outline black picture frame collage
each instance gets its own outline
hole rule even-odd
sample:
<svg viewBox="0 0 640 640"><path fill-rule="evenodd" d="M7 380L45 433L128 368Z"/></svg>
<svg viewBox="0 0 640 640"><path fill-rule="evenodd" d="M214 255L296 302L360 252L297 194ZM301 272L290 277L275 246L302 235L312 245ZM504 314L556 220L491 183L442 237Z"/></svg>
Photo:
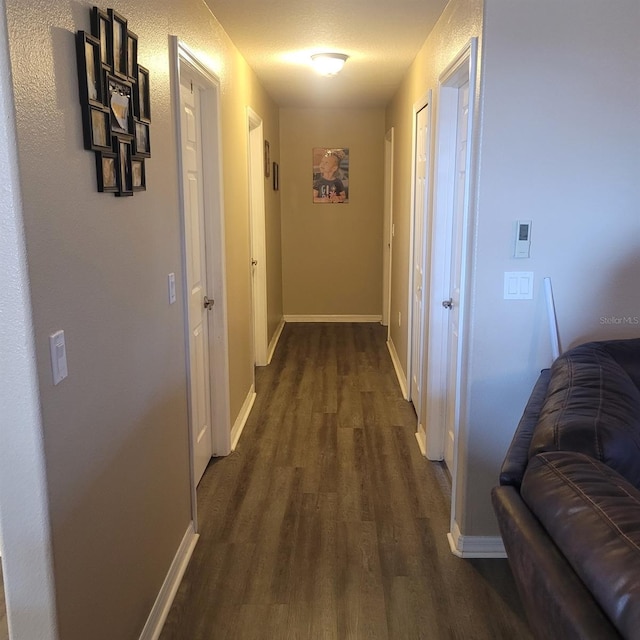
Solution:
<svg viewBox="0 0 640 640"><path fill-rule="evenodd" d="M111 192L118 196L131 196L134 192L146 190L145 159L151 157L150 136L151 113L149 81L149 70L138 63L138 36L129 30L127 20L113 9L103 10L95 6L91 10L91 33L77 31L76 38L80 100L82 108L84 147L95 153L98 192Z"/></svg>

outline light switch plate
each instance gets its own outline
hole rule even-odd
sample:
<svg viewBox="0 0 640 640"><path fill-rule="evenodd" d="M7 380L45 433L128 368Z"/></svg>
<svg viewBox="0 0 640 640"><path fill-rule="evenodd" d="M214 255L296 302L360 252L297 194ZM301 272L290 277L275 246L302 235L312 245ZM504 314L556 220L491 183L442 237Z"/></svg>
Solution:
<svg viewBox="0 0 640 640"><path fill-rule="evenodd" d="M521 300L533 298L533 288L534 272L504 272L504 299L509 300Z"/></svg>
<svg viewBox="0 0 640 640"><path fill-rule="evenodd" d="M53 379L54 385L58 384L68 376L64 331L60 330L50 335L50 347L52 366Z"/></svg>

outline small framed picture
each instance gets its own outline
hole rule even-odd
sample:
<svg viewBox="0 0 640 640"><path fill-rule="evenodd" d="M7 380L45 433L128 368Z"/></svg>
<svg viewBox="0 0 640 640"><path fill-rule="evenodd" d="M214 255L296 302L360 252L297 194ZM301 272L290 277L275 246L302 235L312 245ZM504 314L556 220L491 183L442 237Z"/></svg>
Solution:
<svg viewBox="0 0 640 640"><path fill-rule="evenodd" d="M130 31L127 31L127 73L129 80L133 82L137 81L137 57L138 39L137 35Z"/></svg>
<svg viewBox="0 0 640 640"><path fill-rule="evenodd" d="M132 157L131 163L132 188L133 192L146 190L146 183L145 162L144 158L136 157Z"/></svg>
<svg viewBox="0 0 640 640"><path fill-rule="evenodd" d="M279 189L279 166L277 162L273 162L273 190L278 191Z"/></svg>
<svg viewBox="0 0 640 640"><path fill-rule="evenodd" d="M136 87L137 95L135 100L136 112L136 116L142 121L147 122L151 121L150 99L149 76L149 70L139 64L137 67L137 77L138 81L135 86Z"/></svg>
<svg viewBox="0 0 640 640"><path fill-rule="evenodd" d="M132 87L131 83L107 75L108 93L108 103L111 116L111 128L114 133L133 135L132 91Z"/></svg>
<svg viewBox="0 0 640 640"><path fill-rule="evenodd" d="M131 160L132 156L131 149L131 140L117 137L115 144L117 151L117 181L118 187L117 196L128 196L133 195L132 177L132 173L131 169L132 165Z"/></svg>
<svg viewBox="0 0 640 640"><path fill-rule="evenodd" d="M110 152L98 152L95 154L96 162L96 170L99 192L111 192L118 193L117 170L117 154Z"/></svg>
<svg viewBox="0 0 640 640"><path fill-rule="evenodd" d="M88 112L88 117L83 118L84 122L84 137L85 149L96 151L107 151L111 150L110 114L108 110L103 107L89 107Z"/></svg>
<svg viewBox="0 0 640 640"><path fill-rule="evenodd" d="M127 78L127 54L128 52L127 23L126 19L114 10L110 8L108 14L111 20L112 32L112 48L113 70L114 75L123 78Z"/></svg>
<svg viewBox="0 0 640 640"><path fill-rule="evenodd" d="M134 123L134 155L144 157L150 157L150 148L149 125L148 123L142 122L135 120Z"/></svg>
<svg viewBox="0 0 640 640"><path fill-rule="evenodd" d="M270 156L270 147L269 143L266 139L264 142L264 164L265 178L269 178L270 176L271 165Z"/></svg>
<svg viewBox="0 0 640 640"><path fill-rule="evenodd" d="M100 41L96 38L83 31L79 31L76 36L76 40L78 64L78 73L81 96L81 102L97 106L103 106L104 91L102 73L102 65L100 59Z"/></svg>
<svg viewBox="0 0 640 640"><path fill-rule="evenodd" d="M102 64L107 66L111 72L113 67L112 23L108 13L94 6L91 11L91 31L93 36L99 39L100 43L100 57Z"/></svg>

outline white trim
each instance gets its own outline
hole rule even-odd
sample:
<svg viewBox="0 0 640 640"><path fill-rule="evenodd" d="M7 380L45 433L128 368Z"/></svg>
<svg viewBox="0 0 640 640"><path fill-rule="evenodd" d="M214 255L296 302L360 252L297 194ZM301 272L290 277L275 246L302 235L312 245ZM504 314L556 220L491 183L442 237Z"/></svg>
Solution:
<svg viewBox="0 0 640 640"><path fill-rule="evenodd" d="M501 536L463 536L460 532L457 522L453 521L452 526L452 531L447 534L451 552L458 557L463 558L506 558L507 556Z"/></svg>
<svg viewBox="0 0 640 640"><path fill-rule="evenodd" d="M194 523L190 522L176 553L141 634L138 640L157 640L161 633L168 614L195 547L199 537L194 531Z"/></svg>
<svg viewBox="0 0 640 640"><path fill-rule="evenodd" d="M242 407L235 421L231 431L231 450L234 451L236 447L250 414L256 398L255 386L252 384L246 397Z"/></svg>
<svg viewBox="0 0 640 640"><path fill-rule="evenodd" d="M407 380L402 368L395 346L391 338L386 342L401 390L404 399L408 400Z"/></svg>
<svg viewBox="0 0 640 640"><path fill-rule="evenodd" d="M417 116L422 109L427 108L427 125L428 129L427 152L427 194L426 199L423 203L423 211L428 208L428 201L431 178L431 113L432 91L428 90L419 100L414 103L412 111L412 160L410 189L411 201L409 228L410 232L409 243L409 271L408 286L409 296L407 314L407 360L408 400L412 400L412 388L413 370L416 365L413 361L414 333L414 318L415 246L417 162L418 147L417 142ZM423 218L422 240L423 246L422 266L423 276L423 285L422 298L423 316L420 320L420 343L423 344L426 309L425 301L426 267L426 251L424 247L424 236L427 229L427 218L426 214ZM417 414L420 414L421 408L414 405ZM416 363L420 365L424 363Z"/></svg>
<svg viewBox="0 0 640 640"><path fill-rule="evenodd" d="M285 315L284 318L285 322L296 323L380 323L382 318L381 315Z"/></svg>
<svg viewBox="0 0 640 640"><path fill-rule="evenodd" d="M271 340L269 344L267 356L267 364L270 364L276 349L278 342L283 330L285 325L285 321L284 317L282 317Z"/></svg>
<svg viewBox="0 0 640 640"><path fill-rule="evenodd" d="M249 268L252 286L252 304L254 361L257 366L268 365L267 281L266 228L264 153L265 145L263 119L247 105L246 109L247 121L247 141L249 192L249 222L251 255Z"/></svg>
<svg viewBox="0 0 640 640"><path fill-rule="evenodd" d="M207 252L207 281L215 303L209 321L209 342L212 347L212 357L210 361L210 371L212 392L210 396L212 431L212 451L217 456L227 455L231 452L230 429L230 392L228 354L228 336L224 209L220 107L220 81L217 75L201 62L195 54L175 36L170 36L171 62L170 68L178 154L178 182L180 197L180 214L184 220L183 176L180 110L180 64L186 64L211 90L203 93L202 113L203 117L203 135L210 143L208 147L212 152L212 158L206 158L209 178L204 184L205 198L208 204L205 229ZM197 505L196 486L193 480L193 444L191 434L191 422L189 421L191 496L192 520L197 531ZM188 360L188 327L187 323L184 336ZM184 292L183 296L184 314L188 308ZM185 259L185 241L183 236L183 264Z"/></svg>
<svg viewBox="0 0 640 640"><path fill-rule="evenodd" d="M415 435L416 439L420 450L422 455L426 458L426 432L424 426L419 422Z"/></svg>

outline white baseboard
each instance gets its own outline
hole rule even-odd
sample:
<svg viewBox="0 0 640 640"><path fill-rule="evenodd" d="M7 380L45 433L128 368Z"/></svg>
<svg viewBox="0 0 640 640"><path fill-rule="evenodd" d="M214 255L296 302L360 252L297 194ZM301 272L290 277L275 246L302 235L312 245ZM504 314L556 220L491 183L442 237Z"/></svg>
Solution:
<svg viewBox="0 0 640 640"><path fill-rule="evenodd" d="M247 421L256 398L255 386L252 384L247 396L231 430L231 450L234 451Z"/></svg>
<svg viewBox="0 0 640 640"><path fill-rule="evenodd" d="M298 323L381 323L381 315L285 315L284 318L285 322Z"/></svg>
<svg viewBox="0 0 640 640"><path fill-rule="evenodd" d="M447 534L451 552L455 555L462 558L506 558L507 556L501 536L463 536L460 532L458 525L454 521L452 531Z"/></svg>
<svg viewBox="0 0 640 640"><path fill-rule="evenodd" d="M408 400L408 388L406 376L403 370L396 350L393 342L390 337L387 342L387 345L402 393L405 400Z"/></svg>
<svg viewBox="0 0 640 640"><path fill-rule="evenodd" d="M415 436L420 450L422 455L426 458L426 432L423 425L419 423Z"/></svg>
<svg viewBox="0 0 640 640"><path fill-rule="evenodd" d="M285 321L284 317L282 317L276 330L270 342L268 347L267 358L267 365L270 363L275 352L278 342L283 330L285 325Z"/></svg>
<svg viewBox="0 0 640 640"><path fill-rule="evenodd" d="M194 530L193 522L190 522L176 553L141 634L139 640L158 640L170 609L199 537Z"/></svg>

